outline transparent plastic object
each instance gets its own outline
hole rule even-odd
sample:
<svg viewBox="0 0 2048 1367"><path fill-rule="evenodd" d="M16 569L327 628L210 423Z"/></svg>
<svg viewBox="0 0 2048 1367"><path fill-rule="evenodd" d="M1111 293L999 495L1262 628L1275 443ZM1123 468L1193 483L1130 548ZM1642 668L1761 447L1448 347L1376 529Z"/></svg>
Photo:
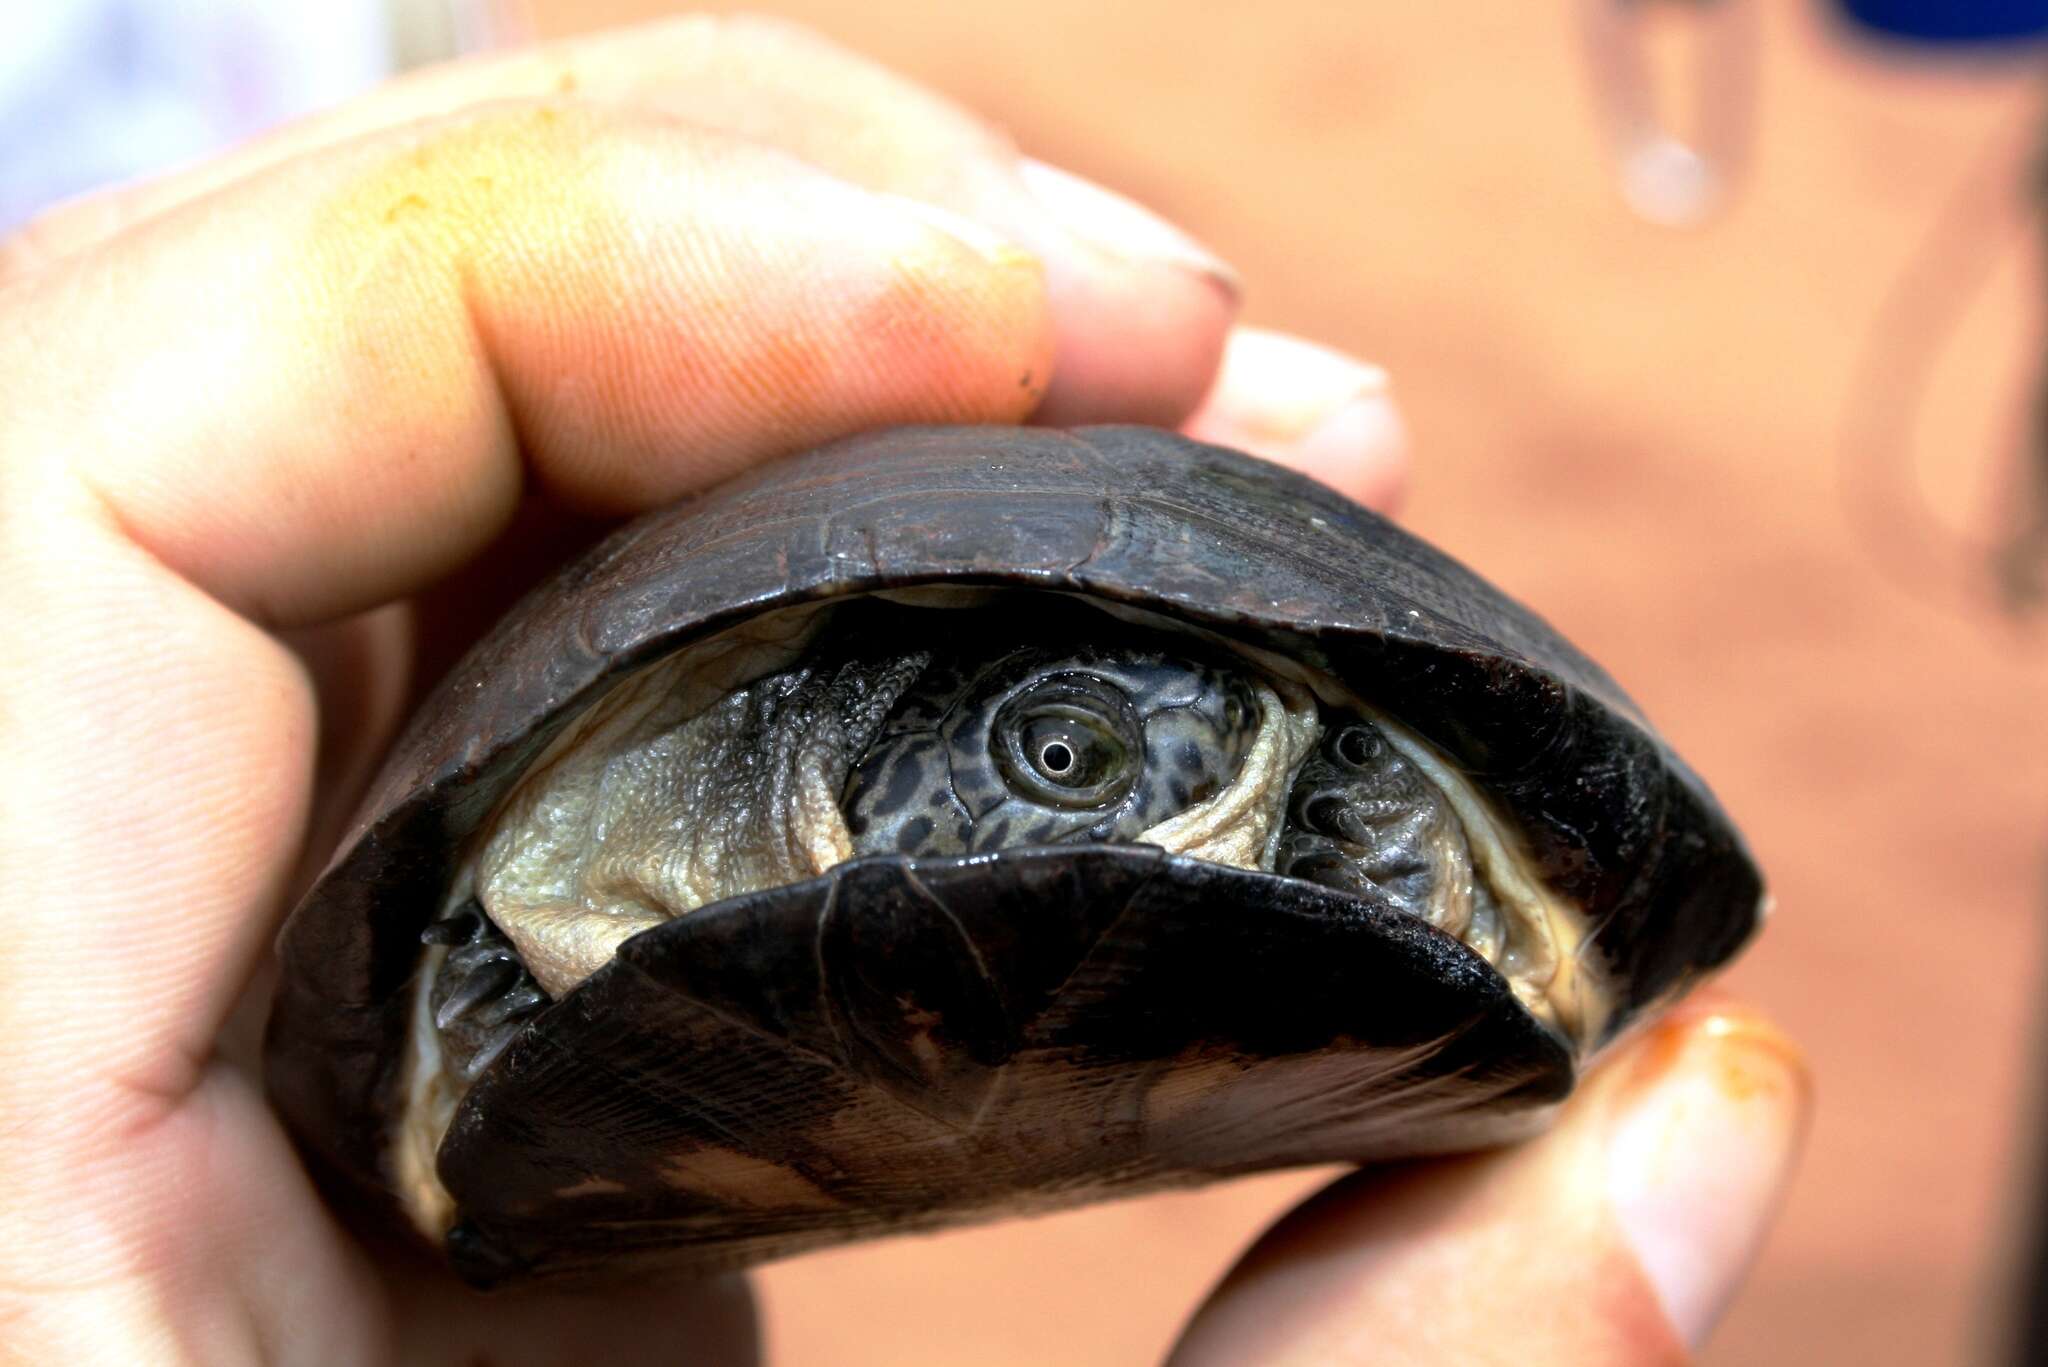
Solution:
<svg viewBox="0 0 2048 1367"><path fill-rule="evenodd" d="M1595 103L1620 195L1641 218L1668 227L1689 227L1705 221L1726 204L1746 165L1753 133L1758 19L1753 0L1583 0L1581 14Z"/></svg>

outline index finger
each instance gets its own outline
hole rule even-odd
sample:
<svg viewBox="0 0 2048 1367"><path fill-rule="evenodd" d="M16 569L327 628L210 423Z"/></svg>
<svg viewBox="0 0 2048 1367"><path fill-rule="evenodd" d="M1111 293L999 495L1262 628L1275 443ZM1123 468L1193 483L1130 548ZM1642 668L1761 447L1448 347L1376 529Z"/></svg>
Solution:
<svg viewBox="0 0 2048 1367"><path fill-rule="evenodd" d="M989 123L942 96L786 21L700 13L424 69L337 109L285 127L211 162L54 209L0 249L0 278L24 272L284 162L389 129L495 102L563 97L657 113L784 151L851 183L932 203L986 222L1042 260L1061 364L1044 400L1047 421L1178 421L1200 399L1236 305L1236 284L1228 268L1182 233L1117 195L1021 157L1012 142Z"/></svg>
<svg viewBox="0 0 2048 1367"><path fill-rule="evenodd" d="M504 520L527 482L573 508L615 515L665 501L765 457L852 430L904 421L1017 421L1033 406L1051 370L1049 323L1037 261L983 227L905 199L868 194L770 151L659 118L565 104L510 105L382 134L233 186L0 295L14 323L0 340L4 436L11 463L67 471L105 503L125 533L217 596L273 624L296 624L355 611L412 591L472 554Z"/></svg>

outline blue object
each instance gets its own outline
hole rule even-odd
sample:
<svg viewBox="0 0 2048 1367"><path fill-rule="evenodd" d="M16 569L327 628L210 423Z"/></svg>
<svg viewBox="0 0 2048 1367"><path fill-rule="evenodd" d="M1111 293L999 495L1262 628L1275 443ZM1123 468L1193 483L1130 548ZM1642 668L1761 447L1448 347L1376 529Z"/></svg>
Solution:
<svg viewBox="0 0 2048 1367"><path fill-rule="evenodd" d="M2048 35L2048 0L1838 0L1839 7L1852 22L1886 37L1912 43L1948 47L1981 46L2029 42Z"/></svg>

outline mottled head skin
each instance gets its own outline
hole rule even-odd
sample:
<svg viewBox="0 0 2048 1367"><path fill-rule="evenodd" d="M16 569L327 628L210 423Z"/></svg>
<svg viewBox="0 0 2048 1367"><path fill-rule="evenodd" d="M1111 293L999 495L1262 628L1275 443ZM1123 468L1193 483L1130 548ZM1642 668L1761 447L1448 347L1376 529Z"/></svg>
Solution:
<svg viewBox="0 0 2048 1367"><path fill-rule="evenodd" d="M844 805L856 854L958 855L1018 846L1126 840L1214 795L1235 776L1260 722L1255 694L1240 670L1225 662L1196 658L1186 640L1143 631L1075 604L1038 608L1020 621L1007 612L971 619L981 625L958 641L934 643L932 663L898 700L879 737L850 775Z"/></svg>

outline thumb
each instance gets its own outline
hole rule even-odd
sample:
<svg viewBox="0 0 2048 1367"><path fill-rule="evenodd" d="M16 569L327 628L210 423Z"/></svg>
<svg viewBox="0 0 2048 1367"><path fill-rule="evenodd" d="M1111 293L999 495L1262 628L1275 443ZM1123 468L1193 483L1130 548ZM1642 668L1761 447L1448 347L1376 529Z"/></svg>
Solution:
<svg viewBox="0 0 2048 1367"><path fill-rule="evenodd" d="M1591 1075L1549 1135L1514 1150L1357 1174L1326 1189L1269 1230L1198 1311L1171 1358L1172 1367L1217 1363L1513 1363L1523 1367L1677 1364L1702 1342L1736 1289L1775 1213L1806 1127L1812 1090L1800 1054L1774 1027L1744 1009L1713 1003L1684 1008Z"/></svg>

